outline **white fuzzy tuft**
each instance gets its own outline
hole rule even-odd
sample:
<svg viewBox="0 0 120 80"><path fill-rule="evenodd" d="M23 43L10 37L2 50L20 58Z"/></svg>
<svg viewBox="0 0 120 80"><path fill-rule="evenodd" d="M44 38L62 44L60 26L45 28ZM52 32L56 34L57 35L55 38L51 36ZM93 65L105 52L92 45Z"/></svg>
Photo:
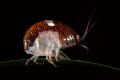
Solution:
<svg viewBox="0 0 120 80"><path fill-rule="evenodd" d="M47 31L39 32L38 36L35 40L33 46L29 47L29 50L25 52L29 53L27 54L32 54L34 56L38 56L36 57L41 56L46 56L46 58L49 62L53 64L51 57L55 57L56 61L59 53L59 49L60 51L61 46L59 38L59 33L57 32L55 32L51 30L49 31ZM53 53L54 50L54 55Z"/></svg>

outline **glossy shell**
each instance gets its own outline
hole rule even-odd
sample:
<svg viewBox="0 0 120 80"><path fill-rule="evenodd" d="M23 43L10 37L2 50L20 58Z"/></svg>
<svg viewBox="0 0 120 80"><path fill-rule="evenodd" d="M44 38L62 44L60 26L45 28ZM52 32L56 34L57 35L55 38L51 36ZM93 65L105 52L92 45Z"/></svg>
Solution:
<svg viewBox="0 0 120 80"><path fill-rule="evenodd" d="M43 20L45 21L41 21L37 23L36 23L29 28L26 32L23 40L24 44L24 48L25 50L29 48L28 47L33 45L33 43L38 35L39 32L47 31L52 30L53 31L57 31L59 34L60 41L64 48L64 45L67 45L68 47L76 43L75 36L77 35L75 31L74 31L68 26L63 23L51 20Z"/></svg>

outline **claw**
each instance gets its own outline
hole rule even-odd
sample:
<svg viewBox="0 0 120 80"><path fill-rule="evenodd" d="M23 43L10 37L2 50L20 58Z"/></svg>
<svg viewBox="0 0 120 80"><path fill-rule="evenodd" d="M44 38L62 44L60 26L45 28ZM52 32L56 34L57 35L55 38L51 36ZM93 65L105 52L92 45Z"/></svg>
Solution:
<svg viewBox="0 0 120 80"><path fill-rule="evenodd" d="M62 59L66 59L70 61L70 59L64 52L60 50L59 58Z"/></svg>
<svg viewBox="0 0 120 80"><path fill-rule="evenodd" d="M49 60L47 61L55 67L57 67L53 61L51 60Z"/></svg>
<svg viewBox="0 0 120 80"><path fill-rule="evenodd" d="M25 66L29 66L28 65L31 60L31 58L29 59L25 62Z"/></svg>
<svg viewBox="0 0 120 80"><path fill-rule="evenodd" d="M28 63L30 62L26 61L25 64L25 66L28 66Z"/></svg>
<svg viewBox="0 0 120 80"><path fill-rule="evenodd" d="M37 62L36 61L38 58L38 56L32 56L32 57L28 59L25 63L25 66L28 66L28 63L33 60L36 64Z"/></svg>
<svg viewBox="0 0 120 80"><path fill-rule="evenodd" d="M56 56L55 59L58 63L59 61L57 57Z"/></svg>
<svg viewBox="0 0 120 80"><path fill-rule="evenodd" d="M82 47L87 50L87 54L89 52L89 48L86 46L80 43L79 46Z"/></svg>

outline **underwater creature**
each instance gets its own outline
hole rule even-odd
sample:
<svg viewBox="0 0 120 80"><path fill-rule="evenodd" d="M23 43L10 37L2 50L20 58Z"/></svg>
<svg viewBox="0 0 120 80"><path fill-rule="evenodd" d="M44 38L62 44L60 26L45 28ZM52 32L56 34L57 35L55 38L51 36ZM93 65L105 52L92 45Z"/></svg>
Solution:
<svg viewBox="0 0 120 80"><path fill-rule="evenodd" d="M65 59L70 60L70 58L61 50L67 48L77 45L78 45L84 48L88 51L88 47L82 44L81 41L83 41L86 37L88 33L91 29L94 26L95 22L90 26L90 23L92 15L91 15L86 28L84 34L83 32L83 36L81 37L71 28L67 25L63 23L57 21L51 20L45 20L38 22L33 25L26 31L23 41L24 45L24 49L27 54L29 54L34 55L26 61L25 65L29 65L27 64L31 61L33 61L38 64L39 64L36 60L41 56L45 56L49 63L54 64L52 65L56 66L55 63L54 63L52 58L55 58L56 61L58 61L58 59Z"/></svg>

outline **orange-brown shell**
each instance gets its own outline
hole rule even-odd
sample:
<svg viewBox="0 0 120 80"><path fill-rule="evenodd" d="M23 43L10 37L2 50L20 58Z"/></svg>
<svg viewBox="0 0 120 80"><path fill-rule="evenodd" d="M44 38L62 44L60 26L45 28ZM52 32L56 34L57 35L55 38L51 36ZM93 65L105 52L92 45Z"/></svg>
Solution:
<svg viewBox="0 0 120 80"><path fill-rule="evenodd" d="M62 23L58 22L54 22L55 24L55 26L49 26L44 22L46 21L41 21L37 23L36 23L29 28L26 32L24 38L24 42L26 41L30 41L31 42L35 40L38 35L38 33L46 30L46 31L50 30L57 31L59 33L59 37L62 44L63 44L63 40L67 35L71 35L72 34L74 36L77 34L68 26ZM26 46L25 43L24 44L24 49L26 49L28 45L28 42Z"/></svg>

